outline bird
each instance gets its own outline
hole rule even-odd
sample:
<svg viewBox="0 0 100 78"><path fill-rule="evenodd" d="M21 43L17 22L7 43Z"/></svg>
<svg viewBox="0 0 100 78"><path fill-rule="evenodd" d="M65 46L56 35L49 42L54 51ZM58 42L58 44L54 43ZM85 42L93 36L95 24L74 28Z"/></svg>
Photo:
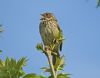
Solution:
<svg viewBox="0 0 100 78"><path fill-rule="evenodd" d="M47 12L39 15L41 15L41 17L39 26L39 30L44 46L52 47L50 46L53 45L54 45L54 47L52 51L55 52L51 54L52 56L52 60L54 66L56 63L57 58L60 58L60 53L59 53L62 49L63 39L62 41L63 37L63 34L61 29L58 24L58 22L56 18L53 13Z"/></svg>

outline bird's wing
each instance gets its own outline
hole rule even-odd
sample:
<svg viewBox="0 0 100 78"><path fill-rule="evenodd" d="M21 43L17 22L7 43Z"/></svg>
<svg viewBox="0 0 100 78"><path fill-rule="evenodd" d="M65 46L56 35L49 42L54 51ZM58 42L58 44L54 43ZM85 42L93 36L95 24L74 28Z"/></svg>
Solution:
<svg viewBox="0 0 100 78"><path fill-rule="evenodd" d="M63 33L60 27L59 26L58 24L57 26L59 30L59 39L63 39ZM60 40L60 52L62 50L63 40Z"/></svg>
<svg viewBox="0 0 100 78"><path fill-rule="evenodd" d="M40 36L42 32L41 27L41 22L39 25L39 28Z"/></svg>
<svg viewBox="0 0 100 78"><path fill-rule="evenodd" d="M45 45L46 41L45 43L45 37L44 26L42 22L41 22L39 26L39 30L42 40L44 43Z"/></svg>

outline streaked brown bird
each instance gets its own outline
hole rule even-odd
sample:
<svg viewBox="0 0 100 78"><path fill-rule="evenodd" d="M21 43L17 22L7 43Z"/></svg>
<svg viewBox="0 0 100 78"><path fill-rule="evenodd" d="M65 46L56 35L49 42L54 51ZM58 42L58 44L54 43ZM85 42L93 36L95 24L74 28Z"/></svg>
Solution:
<svg viewBox="0 0 100 78"><path fill-rule="evenodd" d="M44 46L48 46L51 47L51 45L54 45L53 52L57 53L56 54L52 54L52 58L53 64L54 66L56 62L56 58L59 57L60 58L59 50L60 52L62 48L62 40L61 39L63 38L62 31L59 26L57 20L53 14L51 13L44 13L40 15L42 16L40 20L41 20L39 28L40 33L42 40L44 44Z"/></svg>

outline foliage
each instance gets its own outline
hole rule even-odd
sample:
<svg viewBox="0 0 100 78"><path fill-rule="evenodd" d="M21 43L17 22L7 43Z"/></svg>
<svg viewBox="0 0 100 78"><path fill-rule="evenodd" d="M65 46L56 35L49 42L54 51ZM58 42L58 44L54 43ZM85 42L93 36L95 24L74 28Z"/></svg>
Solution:
<svg viewBox="0 0 100 78"><path fill-rule="evenodd" d="M42 43L38 43L36 47L37 49L38 50L43 51L43 47Z"/></svg>
<svg viewBox="0 0 100 78"><path fill-rule="evenodd" d="M27 74L22 78L46 78L43 76L37 75L34 73L29 73L31 74Z"/></svg>
<svg viewBox="0 0 100 78"><path fill-rule="evenodd" d="M15 59L11 58L11 59L7 57L5 61L2 61L0 58L0 78L47 78L41 75L36 75L35 73L25 74L24 69L23 71L23 66L27 66L26 65L27 60L26 57L24 57L20 59L17 61Z"/></svg>
<svg viewBox="0 0 100 78"><path fill-rule="evenodd" d="M2 50L0 50L0 53L2 53Z"/></svg>
<svg viewBox="0 0 100 78"><path fill-rule="evenodd" d="M45 72L51 73L49 74L51 75L47 78L52 78L56 78L56 76L54 77L54 74L52 74L55 73L55 75L57 75L57 78L71 78L69 76L69 74L65 74L61 71L64 70L65 63L64 60L64 56L59 57L61 58L57 57L56 58L56 62L54 66L53 64L53 69L56 71L54 72L53 71L49 62L49 65L49 67L42 67L41 69ZM49 52L53 53L51 48L53 47L46 48L48 47L46 46L45 48L42 43L38 43L40 44L37 44L36 48L38 49L36 50L42 51L47 57L47 58L49 57L48 54L49 56L48 52ZM50 50L52 51L47 51L44 49ZM50 60L48 58L48 61L48 63ZM54 46L55 46L55 44L51 45ZM62 38L61 40L63 40ZM52 59L52 58L51 57L51 59ZM33 78L33 77L32 76L32 78Z"/></svg>
<svg viewBox="0 0 100 78"><path fill-rule="evenodd" d="M22 77L25 73L23 70L23 66L27 65L26 64L26 60L27 61L25 57L22 58L17 61L15 59L11 58L11 59L7 57L5 61L2 61L0 58L0 78L18 78Z"/></svg>
<svg viewBox="0 0 100 78"><path fill-rule="evenodd" d="M98 0L97 7L100 7L100 0Z"/></svg>
<svg viewBox="0 0 100 78"><path fill-rule="evenodd" d="M69 75L71 74L67 74L61 73L57 75L57 78L70 78ZM47 77L50 78L52 78L52 76Z"/></svg>
<svg viewBox="0 0 100 78"><path fill-rule="evenodd" d="M61 73L57 75L57 78L70 78L69 75L71 74L67 74Z"/></svg>

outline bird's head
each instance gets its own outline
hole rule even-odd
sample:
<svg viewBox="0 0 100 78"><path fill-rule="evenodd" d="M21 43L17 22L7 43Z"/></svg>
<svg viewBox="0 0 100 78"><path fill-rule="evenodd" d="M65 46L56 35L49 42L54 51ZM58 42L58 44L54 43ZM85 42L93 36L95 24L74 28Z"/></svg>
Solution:
<svg viewBox="0 0 100 78"><path fill-rule="evenodd" d="M42 16L40 20L49 20L47 21L52 20L56 20L55 15L54 17L53 13L49 13L45 12L47 13L39 14Z"/></svg>

